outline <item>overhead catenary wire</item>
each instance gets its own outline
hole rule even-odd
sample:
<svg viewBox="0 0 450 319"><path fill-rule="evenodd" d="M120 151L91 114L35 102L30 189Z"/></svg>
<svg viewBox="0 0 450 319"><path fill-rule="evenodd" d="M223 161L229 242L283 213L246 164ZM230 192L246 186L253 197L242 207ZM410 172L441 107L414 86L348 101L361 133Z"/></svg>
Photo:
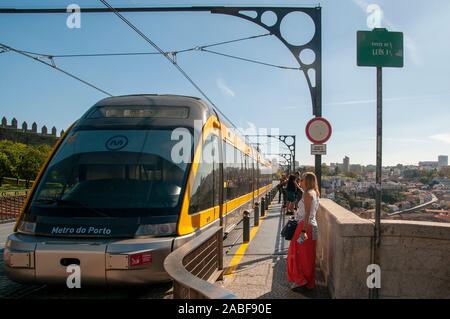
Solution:
<svg viewBox="0 0 450 319"><path fill-rule="evenodd" d="M200 52L204 52L220 56L272 67L284 69L299 70L299 68L288 67L255 60L210 50L207 50L207 48L254 39L271 36L274 34L270 33L267 33L239 38L231 40L223 41L205 45L197 46L183 50L169 51L166 52L161 49L135 26L106 1L99 0L139 35L152 45L158 52L130 52L108 53L65 54L46 54L22 50L16 50L16 52L20 51L24 54L36 55L37 57L27 56L54 68L94 88L100 90L102 93L113 96L111 94L73 75L68 72L57 67L55 63L55 58L97 57L116 56L147 55L162 55L168 59L204 97L206 99L232 124L232 122L211 100L205 93L186 73L178 64L176 60L177 54L182 53L195 51ZM43 61L43 59L48 59L50 63ZM8 50L0 51L0 54Z"/></svg>
<svg viewBox="0 0 450 319"><path fill-rule="evenodd" d="M206 100L217 109L217 111L221 113L231 124L239 130L233 123L218 107L208 96L193 80L179 65L173 57L166 52L165 52L155 43L141 31L132 23L121 14L114 8L105 0L99 0L107 7L117 16L147 42L157 50L161 54L168 60L172 63L175 68L187 79Z"/></svg>
<svg viewBox="0 0 450 319"><path fill-rule="evenodd" d="M264 33L264 34L249 36L205 45L197 46L181 50L164 51L163 55L170 55L174 56L178 54L196 51L208 53L252 63L258 64L271 67L289 70L301 70L301 67L293 67L274 64L257 60L210 50L206 49L211 47L259 38L274 35L271 33ZM157 52L126 52L104 53L82 53L60 54L54 54L34 52L35 51L20 50L20 51L45 58L51 59L60 58L96 57L126 56L153 55L160 55L163 53ZM6 51L0 51L0 53L4 53Z"/></svg>
<svg viewBox="0 0 450 319"><path fill-rule="evenodd" d="M271 33L263 33L265 34L256 35L230 40L199 46L197 46L181 50L164 51L163 55L168 55L174 57L178 54L196 51L199 52L203 52L213 54L220 56L243 61L262 65L277 68L289 70L302 70L298 67L292 67L274 64L257 60L219 52L206 49L212 47L237 42L269 36L274 35ZM105 53L83 53L61 54L40 53L38 52L23 50L20 51L52 60L56 58L68 58L91 57L101 57L124 56L160 55L163 54L159 52L127 52ZM1 54L5 51L0 51Z"/></svg>
<svg viewBox="0 0 450 319"><path fill-rule="evenodd" d="M211 44L207 45L202 45L204 46L199 47L200 49L205 48L216 46L233 43L243 41L260 38L263 37L271 36L274 34L270 33L266 33L258 35L257 35L240 38L232 40L224 41Z"/></svg>
<svg viewBox="0 0 450 319"><path fill-rule="evenodd" d="M40 59L39 58L28 53L11 47L2 43L0 43L0 47L1 46L3 50L11 51L39 62L48 66L74 79L102 93L111 97L113 96L112 94L85 80L84 80L77 76L69 72L58 67L54 64L54 62L49 63Z"/></svg>
<svg viewBox="0 0 450 319"><path fill-rule="evenodd" d="M204 49L202 49L202 51L208 53L221 56L239 60L248 62L256 64L268 66L276 68L292 70L301 70L301 68L299 67L291 67L273 64L252 59L240 57L238 56L227 54L215 51Z"/></svg>
<svg viewBox="0 0 450 319"><path fill-rule="evenodd" d="M214 105L214 104L211 100L206 94L187 74L176 62L173 58L171 58L169 54L165 52L155 43L141 31L132 23L121 14L114 8L105 0L100 0L103 4L111 10L117 16L132 29L147 42L152 46L162 55L172 63L178 70L209 102Z"/></svg>
<svg viewBox="0 0 450 319"><path fill-rule="evenodd" d="M120 56L147 55L161 55L162 53L158 52L127 52L105 53L87 53L65 54L53 54L36 52L24 50L20 50L23 52L44 57L59 58L65 58L88 57L97 57ZM173 53L171 54L176 54L195 51L200 51L207 48L226 44L238 42L265 37L273 35L272 33L265 33L263 34L243 37L231 40L223 41L199 46L195 46L190 48L179 50L175 50L163 52L163 55ZM0 51L1 54L5 51Z"/></svg>

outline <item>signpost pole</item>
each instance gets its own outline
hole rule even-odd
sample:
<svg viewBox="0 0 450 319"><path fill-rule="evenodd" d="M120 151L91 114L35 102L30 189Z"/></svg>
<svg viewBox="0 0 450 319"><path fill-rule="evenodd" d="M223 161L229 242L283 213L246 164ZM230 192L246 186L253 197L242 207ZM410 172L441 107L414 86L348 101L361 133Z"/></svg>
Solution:
<svg viewBox="0 0 450 319"><path fill-rule="evenodd" d="M357 66L363 66L376 67L377 77L377 127L376 150L376 190L375 199L376 203L375 212L375 225L373 246L371 259L374 264L380 265L379 251L381 240L381 214L382 192L382 97L382 67L391 67L402 68L404 65L404 54L403 33L399 32L390 32L386 29L381 28L377 28L372 31L357 31ZM370 290L371 298L379 298L379 287Z"/></svg>
<svg viewBox="0 0 450 319"><path fill-rule="evenodd" d="M381 213L382 191L382 67L377 67L377 117L376 162L376 199L375 222L375 232L374 259L374 263L378 265L380 264L379 255L379 251L381 235L381 231L380 227L381 221ZM373 298L378 299L379 295L379 289L375 288L373 291Z"/></svg>
<svg viewBox="0 0 450 319"><path fill-rule="evenodd" d="M321 192L321 185L322 173L321 169L322 159L322 155L315 155L315 173L317 178L317 182L319 190L320 194Z"/></svg>
<svg viewBox="0 0 450 319"><path fill-rule="evenodd" d="M377 247L381 246L380 245L380 225L381 211L382 189L382 67L376 67L377 73L377 135L376 142L377 140L376 151L376 188L377 190L376 195L375 230L375 238Z"/></svg>

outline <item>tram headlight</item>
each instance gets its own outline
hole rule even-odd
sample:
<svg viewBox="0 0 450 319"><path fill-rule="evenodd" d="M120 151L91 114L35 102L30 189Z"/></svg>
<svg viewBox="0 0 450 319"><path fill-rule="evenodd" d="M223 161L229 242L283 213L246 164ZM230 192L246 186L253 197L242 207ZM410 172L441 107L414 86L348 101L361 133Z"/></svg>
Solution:
<svg viewBox="0 0 450 319"><path fill-rule="evenodd" d="M172 235L176 233L176 223L166 223L162 224L152 224L140 225L136 232L135 236L151 236L149 235L158 236L163 236Z"/></svg>
<svg viewBox="0 0 450 319"><path fill-rule="evenodd" d="M18 230L23 233L31 234L35 234L36 223L29 222L25 221L21 221L19 225Z"/></svg>

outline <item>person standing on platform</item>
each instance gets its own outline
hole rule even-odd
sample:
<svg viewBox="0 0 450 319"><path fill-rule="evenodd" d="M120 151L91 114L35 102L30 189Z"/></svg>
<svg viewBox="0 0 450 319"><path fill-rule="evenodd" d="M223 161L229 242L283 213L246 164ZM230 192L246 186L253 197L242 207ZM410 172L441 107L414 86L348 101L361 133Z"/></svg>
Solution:
<svg viewBox="0 0 450 319"><path fill-rule="evenodd" d="M298 204L299 202L302 198L303 192L301 188L302 187L298 187L297 190L296 195L295 210L299 209L298 208ZM300 186L301 176L301 174L298 170L295 174L296 178L296 184Z"/></svg>
<svg viewBox="0 0 450 319"><path fill-rule="evenodd" d="M287 270L288 280L291 284L291 287L294 291L300 287L305 287L312 290L316 287L315 282L315 270L316 248L316 243L318 236L318 228L316 219L316 215L319 207L319 202L320 194L318 188L317 179L314 173L308 172L301 177L301 186L303 190L303 198L299 203L299 207L295 218L299 222L294 235L290 242L287 260Z"/></svg>
<svg viewBox="0 0 450 319"><path fill-rule="evenodd" d="M279 193L278 203L281 203L281 200L283 192L283 187L285 183L286 179L286 178L285 174L282 174L278 185L277 184L277 188Z"/></svg>
<svg viewBox="0 0 450 319"><path fill-rule="evenodd" d="M297 184L295 175L290 175L287 184L286 188L287 194L287 215L294 215L294 209L297 196L297 191L300 186Z"/></svg>

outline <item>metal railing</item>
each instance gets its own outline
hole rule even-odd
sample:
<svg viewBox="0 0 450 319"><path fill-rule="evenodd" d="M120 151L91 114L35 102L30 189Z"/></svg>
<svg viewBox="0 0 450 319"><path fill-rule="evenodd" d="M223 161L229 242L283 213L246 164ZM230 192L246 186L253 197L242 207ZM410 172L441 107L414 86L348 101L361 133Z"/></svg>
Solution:
<svg viewBox="0 0 450 319"><path fill-rule="evenodd" d="M223 228L215 226L209 229L194 239L185 244L168 255L164 261L164 267L166 271L173 280L173 293L175 299L235 299L236 297L232 292L214 284L217 280L221 280L223 275Z"/></svg>
<svg viewBox="0 0 450 319"><path fill-rule="evenodd" d="M14 192L0 192L0 223L14 221L20 213L21 210L25 203L27 195L27 191L18 191Z"/></svg>

